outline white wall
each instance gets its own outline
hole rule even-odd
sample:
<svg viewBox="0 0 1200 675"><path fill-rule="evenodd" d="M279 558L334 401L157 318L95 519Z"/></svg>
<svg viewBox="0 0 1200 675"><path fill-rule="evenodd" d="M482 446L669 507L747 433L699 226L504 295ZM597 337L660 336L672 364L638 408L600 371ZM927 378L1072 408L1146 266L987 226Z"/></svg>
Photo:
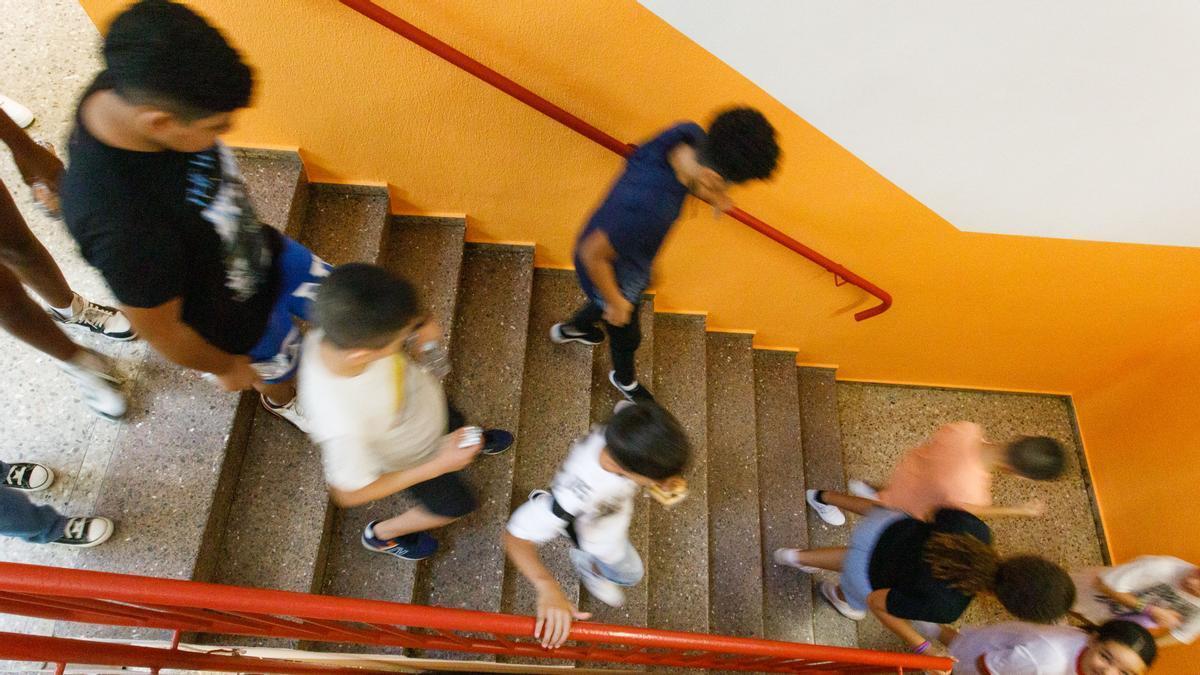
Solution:
<svg viewBox="0 0 1200 675"><path fill-rule="evenodd" d="M1200 244L1200 0L1008 0L1004 2L954 0L641 0L642 4L754 82L958 228L972 231L1193 246Z"/></svg>

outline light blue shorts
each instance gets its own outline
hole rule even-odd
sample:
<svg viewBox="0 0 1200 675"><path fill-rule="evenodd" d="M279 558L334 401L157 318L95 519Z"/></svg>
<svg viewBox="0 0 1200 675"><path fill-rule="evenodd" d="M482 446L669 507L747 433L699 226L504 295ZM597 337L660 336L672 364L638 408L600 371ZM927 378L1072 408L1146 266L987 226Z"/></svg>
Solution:
<svg viewBox="0 0 1200 675"><path fill-rule="evenodd" d="M850 606L859 610L867 610L867 597L873 590L869 577L869 569L873 551L882 534L893 524L909 516L904 513L880 507L876 507L856 525L851 535L848 550L844 559L840 582L842 593Z"/></svg>

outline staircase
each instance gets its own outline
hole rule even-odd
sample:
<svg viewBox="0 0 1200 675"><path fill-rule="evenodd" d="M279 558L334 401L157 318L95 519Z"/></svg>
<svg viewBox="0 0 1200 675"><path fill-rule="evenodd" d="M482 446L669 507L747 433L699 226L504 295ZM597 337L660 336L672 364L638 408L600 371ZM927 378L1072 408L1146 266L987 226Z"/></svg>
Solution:
<svg viewBox="0 0 1200 675"><path fill-rule="evenodd" d="M240 149L238 155L252 200L263 220L292 235L329 262L372 261L412 279L428 308L449 332L453 370L446 383L451 398L472 423L514 430L518 442L508 454L481 458L467 471L481 503L477 512L438 533L442 549L431 559L415 564L367 553L358 541L367 520L405 509L404 495L359 508L338 510L327 499L317 449L302 434L259 408L256 395L230 395L152 355L143 363L131 418L117 445L98 510L122 524L111 543L80 553L79 567L269 588L514 613L534 612L533 588L504 560L500 535L508 515L534 488L546 486L572 440L609 414L617 398L608 381L608 347L556 346L548 341L549 326L568 317L583 299L571 271L533 268L533 247L466 243L464 219L390 216L386 187L310 184L295 153ZM834 489L844 485L833 371L795 367L795 353L754 349L748 334L706 332L704 316L655 312L651 296L641 307L644 337L637 366L659 400L681 420L693 443L689 499L667 510L647 498L639 504L630 534L646 564L647 576L619 610L587 598L570 572L565 539L543 548L544 557L570 596L602 622L846 646L857 645L856 627L816 600L810 580L771 563L771 551L781 546L842 544L847 530L833 531L805 511L805 482ZM272 641L270 646L332 647ZM162 634L144 630L138 637L157 638Z"/></svg>

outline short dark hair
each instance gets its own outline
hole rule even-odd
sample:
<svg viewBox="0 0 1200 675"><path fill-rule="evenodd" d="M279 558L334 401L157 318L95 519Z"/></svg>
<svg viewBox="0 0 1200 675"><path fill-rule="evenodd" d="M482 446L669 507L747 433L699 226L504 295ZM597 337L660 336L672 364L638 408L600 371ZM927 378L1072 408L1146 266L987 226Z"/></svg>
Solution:
<svg viewBox="0 0 1200 675"><path fill-rule="evenodd" d="M1061 566L1037 556L1024 555L1005 559L998 566L993 590L997 598L1008 611L1019 619L1035 623L1048 624L1056 622L1064 616L1074 604L1076 597L1076 587L1070 576Z"/></svg>
<svg viewBox="0 0 1200 675"><path fill-rule="evenodd" d="M249 103L253 86L252 71L219 31L198 14L183 5L165 0L143 0L130 6L113 20L103 44L103 54L106 65L105 77L117 94L130 103L159 107L188 121L244 107Z"/></svg>
<svg viewBox="0 0 1200 675"><path fill-rule="evenodd" d="M746 107L727 109L718 114L710 125L699 154L701 163L716 171L729 183L736 184L755 179L765 179L771 176L777 166L780 155L775 129L758 110Z"/></svg>
<svg viewBox="0 0 1200 675"><path fill-rule="evenodd" d="M1152 666L1157 657L1157 647L1153 635L1144 627L1132 621L1124 619L1113 619L1099 626L1095 631L1095 638L1099 643L1111 642L1123 645L1134 651L1142 660L1146 667Z"/></svg>
<svg viewBox="0 0 1200 675"><path fill-rule="evenodd" d="M624 407L610 419L605 430L605 441L610 454L619 465L628 471L657 481L680 475L689 460L690 443L678 420L661 406L651 402L646 402Z"/></svg>
<svg viewBox="0 0 1200 675"><path fill-rule="evenodd" d="M1031 436L1021 438L1009 444L1006 451L1007 463L1017 475L1037 480L1052 480L1061 476L1065 469L1065 451L1062 445L1055 439L1043 436Z"/></svg>
<svg viewBox="0 0 1200 675"><path fill-rule="evenodd" d="M397 337L398 333L418 318L418 297L412 284L380 267L363 263L350 263L335 268L321 284L316 294L315 309L316 324L325 332L325 339L341 349L377 349L385 347Z"/></svg>

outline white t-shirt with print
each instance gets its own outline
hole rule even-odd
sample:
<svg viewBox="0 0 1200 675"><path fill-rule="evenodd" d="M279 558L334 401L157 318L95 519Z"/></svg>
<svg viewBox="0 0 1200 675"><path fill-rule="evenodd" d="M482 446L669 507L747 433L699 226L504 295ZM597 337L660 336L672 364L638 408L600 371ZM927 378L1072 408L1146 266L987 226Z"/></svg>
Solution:
<svg viewBox="0 0 1200 675"><path fill-rule="evenodd" d="M330 486L345 491L359 490L386 473L408 469L425 462L437 451L448 422L447 404L441 382L401 354L372 362L363 373L353 377L336 376L325 367L319 353L322 332L314 329L304 340L298 383L299 404L310 424L310 436L321 448L326 481ZM399 404L399 385L395 358L405 359L403 382L403 405Z"/></svg>
<svg viewBox="0 0 1200 675"><path fill-rule="evenodd" d="M1141 556L1125 564L1110 568L1090 568L1071 574L1077 586L1077 601L1072 610L1097 625L1120 616L1130 617L1132 610L1121 605L1100 591L1094 583L1098 577L1111 589L1133 595L1153 605L1177 611L1181 616L1181 623L1169 633L1181 643L1188 644L1194 641L1200 633L1200 598L1182 590L1182 581L1197 569L1196 565L1170 556Z"/></svg>
<svg viewBox="0 0 1200 675"><path fill-rule="evenodd" d="M600 453L606 446L603 428L597 427L587 436L574 442L567 457L554 477L551 492L562 509L576 517L574 525L581 549L607 564L618 564L627 552L628 532L639 487L634 481L605 469L599 464ZM565 533L565 523L554 515L549 498L527 501L512 514L507 526L508 532L518 538L537 543L546 543Z"/></svg>
<svg viewBox="0 0 1200 675"><path fill-rule="evenodd" d="M964 628L950 646L949 653L958 660L953 671L957 675L1075 675L1079 657L1088 645L1090 639L1087 633L1079 629L1065 626L1047 626L1016 622L1009 622L977 628Z"/></svg>

